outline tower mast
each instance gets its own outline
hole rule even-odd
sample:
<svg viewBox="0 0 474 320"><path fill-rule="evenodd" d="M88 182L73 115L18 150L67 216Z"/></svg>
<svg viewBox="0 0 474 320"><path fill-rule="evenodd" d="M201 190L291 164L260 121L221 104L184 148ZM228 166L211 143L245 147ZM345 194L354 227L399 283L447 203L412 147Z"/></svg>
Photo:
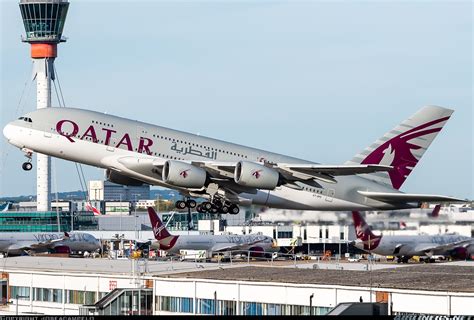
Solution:
<svg viewBox="0 0 474 320"><path fill-rule="evenodd" d="M69 5L68 0L20 0L19 5L26 33L26 37L22 37L22 41L31 44L31 57L33 60L33 67L32 80L36 80L37 88L37 109L47 108L51 107L51 80L55 79L54 68L54 61L57 56L57 44L67 40L62 37L62 33ZM51 200L50 196L51 188L50 171L51 160L49 156L37 153L37 211L47 211L51 209Z"/></svg>

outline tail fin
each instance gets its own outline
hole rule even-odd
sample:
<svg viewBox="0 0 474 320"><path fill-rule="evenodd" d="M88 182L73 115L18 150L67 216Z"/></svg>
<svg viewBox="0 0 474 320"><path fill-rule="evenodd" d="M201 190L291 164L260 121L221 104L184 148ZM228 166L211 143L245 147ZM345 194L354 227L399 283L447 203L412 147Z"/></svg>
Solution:
<svg viewBox="0 0 474 320"><path fill-rule="evenodd" d="M171 236L171 235L166 228L160 219L155 211L152 207L148 207L148 212L155 239L158 240L162 240L166 238Z"/></svg>
<svg viewBox="0 0 474 320"><path fill-rule="evenodd" d="M345 164L376 164L392 166L395 168L388 172L378 172L365 175L369 179L391 186L396 189L399 189L437 135L441 130L454 111L449 109L436 106L425 106L409 118L387 133Z"/></svg>
<svg viewBox="0 0 474 320"><path fill-rule="evenodd" d="M357 211L352 211L352 215L356 236L360 240L364 243L364 250L371 250L377 248L382 237L383 236L378 236L374 235L364 219L361 214Z"/></svg>

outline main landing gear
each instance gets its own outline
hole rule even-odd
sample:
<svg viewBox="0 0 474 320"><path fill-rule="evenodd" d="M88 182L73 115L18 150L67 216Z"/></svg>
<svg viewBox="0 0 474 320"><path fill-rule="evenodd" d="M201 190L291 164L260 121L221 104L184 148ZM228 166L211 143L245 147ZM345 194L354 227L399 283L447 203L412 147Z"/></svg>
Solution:
<svg viewBox="0 0 474 320"><path fill-rule="evenodd" d="M22 169L26 171L30 171L33 167L32 163L32 156L33 152L31 150L24 148L22 150L25 154L25 156L28 160L22 164Z"/></svg>
<svg viewBox="0 0 474 320"><path fill-rule="evenodd" d="M240 210L239 206L236 205L222 199L216 198L212 200L212 202L207 201L200 203L202 204L197 204L195 200L189 199L185 201L184 200L180 200L175 203L175 208L182 210L186 208L191 209L196 208L196 211L200 213L225 214L229 213L230 214L239 214Z"/></svg>

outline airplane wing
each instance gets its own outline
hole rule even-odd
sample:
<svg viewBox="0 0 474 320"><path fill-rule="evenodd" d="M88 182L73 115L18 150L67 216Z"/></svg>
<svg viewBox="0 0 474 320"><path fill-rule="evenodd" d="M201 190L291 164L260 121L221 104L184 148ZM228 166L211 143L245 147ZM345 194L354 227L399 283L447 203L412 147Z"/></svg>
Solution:
<svg viewBox="0 0 474 320"><path fill-rule="evenodd" d="M314 179L336 184L335 176L340 176L362 174L384 171L390 171L393 167L390 166L366 164L362 165L332 165L310 164L305 164L265 163L264 165L274 169L280 173L288 181L305 181ZM204 168L210 173L216 174L223 178L233 178L235 169L237 163L229 162L193 162L193 164Z"/></svg>
<svg viewBox="0 0 474 320"><path fill-rule="evenodd" d="M302 188L294 183L301 182L311 185L317 185L317 180L332 183L337 183L335 177L340 176L362 174L385 171L389 171L393 168L390 166L366 164L354 165L337 165L303 164L273 163L266 162L257 164L276 170L280 175L284 185L298 189ZM147 155L133 156L114 155L102 159L102 164L107 168L121 175L135 179L147 183L164 183L161 176L164 165L167 160ZM198 161L182 161L203 169L210 175L211 179L218 181L225 189L239 193L243 192L256 193L255 189L237 184L234 180L234 173L238 162ZM190 189L177 187L170 185L171 188L184 192L189 192Z"/></svg>
<svg viewBox="0 0 474 320"><path fill-rule="evenodd" d="M69 235L66 233L64 233L64 236L60 238L39 242L29 241L21 241L11 245L8 250L37 250L53 248L57 245L61 243L63 241L69 238Z"/></svg>
<svg viewBox="0 0 474 320"><path fill-rule="evenodd" d="M428 245L419 245L414 247L414 251L419 252L424 252L426 253L434 251L438 251L449 250L453 249L457 247L466 246L466 247L472 244L473 240L474 239L465 239L467 240L463 240L451 243L443 244L435 244L435 243Z"/></svg>
<svg viewBox="0 0 474 320"><path fill-rule="evenodd" d="M358 191L358 193L372 199L384 202L391 203L421 202L427 202L434 203L447 202L451 203L456 202L468 202L465 200L457 198L438 195L416 194L396 193L378 192L362 191Z"/></svg>
<svg viewBox="0 0 474 320"><path fill-rule="evenodd" d="M251 246L255 244L264 241L261 239L259 239L251 242L239 243L218 243L211 248L210 250L213 252L225 251L234 250L246 250Z"/></svg>

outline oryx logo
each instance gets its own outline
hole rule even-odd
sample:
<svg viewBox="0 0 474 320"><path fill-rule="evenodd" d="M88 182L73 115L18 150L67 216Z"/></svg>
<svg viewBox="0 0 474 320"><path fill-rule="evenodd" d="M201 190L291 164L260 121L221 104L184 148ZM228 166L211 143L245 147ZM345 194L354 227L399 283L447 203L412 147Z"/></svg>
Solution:
<svg viewBox="0 0 474 320"><path fill-rule="evenodd" d="M421 125L413 128L394 137L382 144L365 158L360 164L377 164L393 166L394 168L388 172L392 185L395 189L399 189L405 180L419 161L419 159L413 154L412 150L426 149L432 139L423 137L441 131L442 125L439 127L432 127L435 125L447 121L450 117L444 117ZM421 138L428 141L428 145L421 146L409 142L416 138Z"/></svg>
<svg viewBox="0 0 474 320"><path fill-rule="evenodd" d="M186 169L188 170L184 170L179 173L180 176L184 179L186 179L187 178L189 174L188 175L188 171L192 170L190 169Z"/></svg>
<svg viewBox="0 0 474 320"><path fill-rule="evenodd" d="M254 179L259 179L261 176L261 172L264 170L255 170L252 172L252 176L256 178Z"/></svg>

